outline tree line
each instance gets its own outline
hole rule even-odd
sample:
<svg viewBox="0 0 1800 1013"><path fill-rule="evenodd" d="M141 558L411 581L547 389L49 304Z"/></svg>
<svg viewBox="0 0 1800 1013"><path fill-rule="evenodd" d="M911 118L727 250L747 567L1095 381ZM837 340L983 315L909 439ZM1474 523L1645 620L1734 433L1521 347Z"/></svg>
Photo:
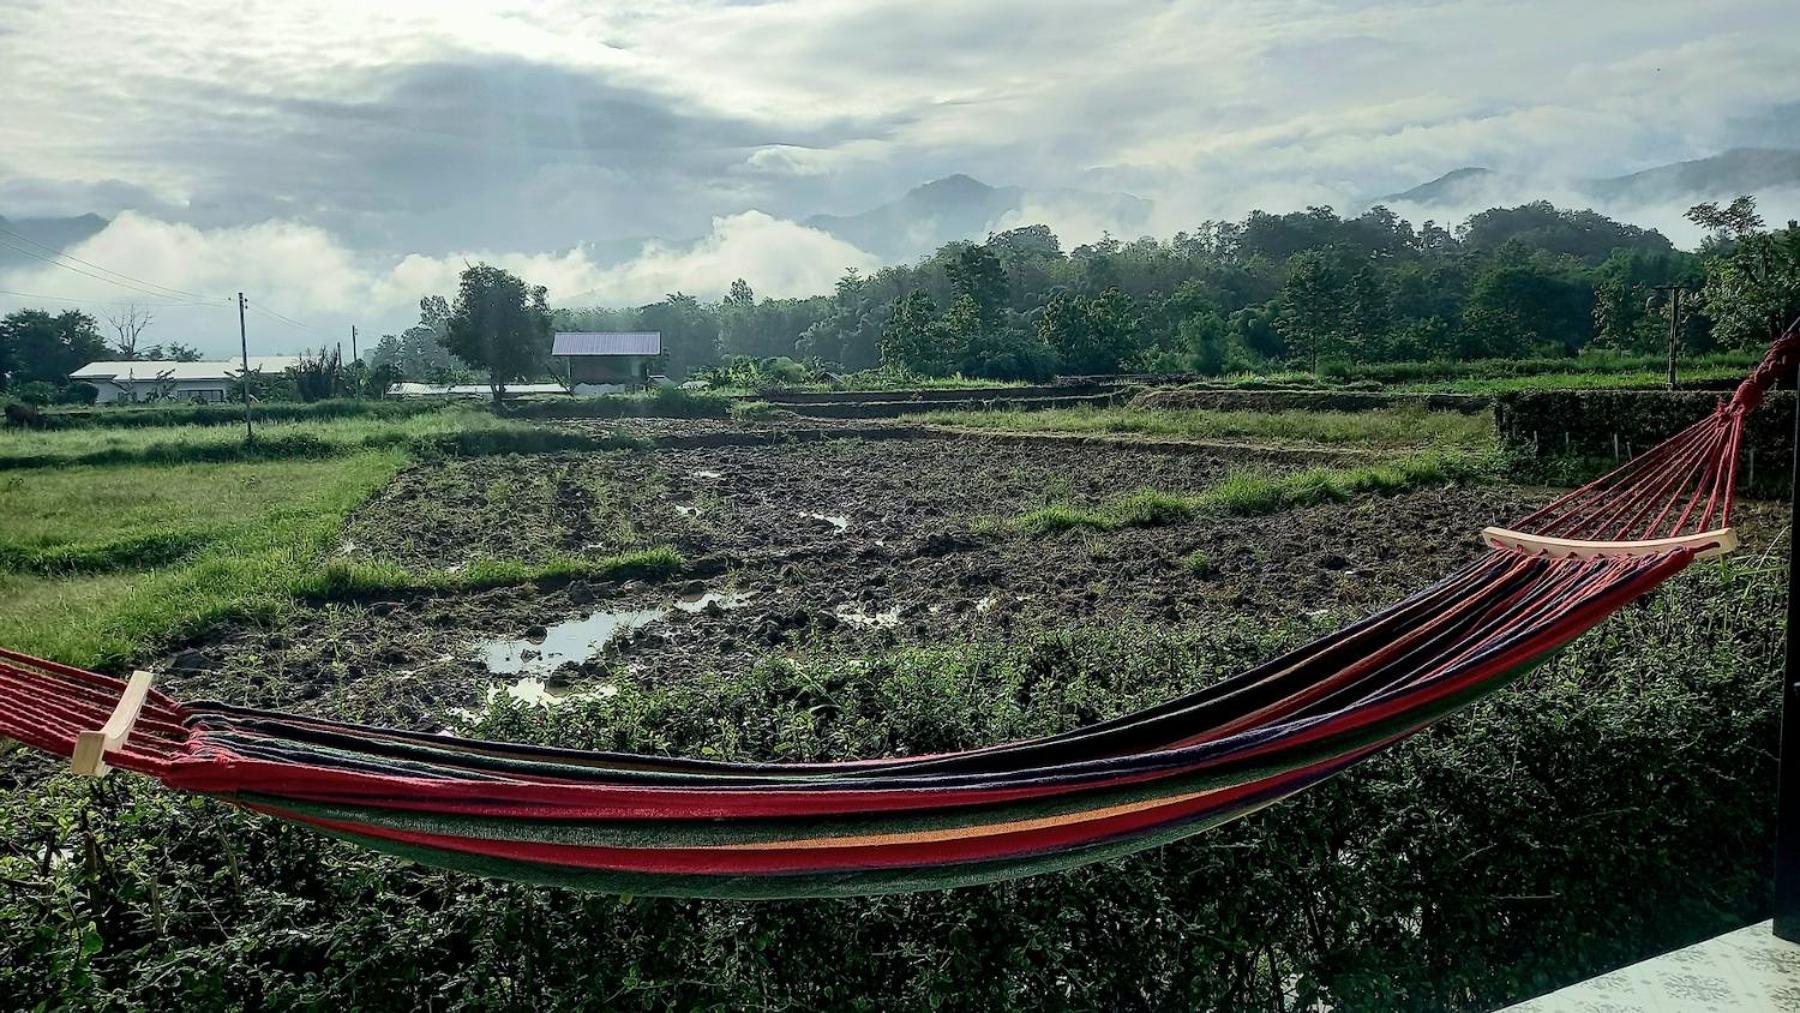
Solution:
<svg viewBox="0 0 1800 1013"><path fill-rule="evenodd" d="M1559 209L1546 202L1482 211L1452 230L1429 220L1418 228L1382 206L1348 219L1322 206L1282 215L1258 211L1237 222L1209 222L1169 239L1103 240L1065 251L1053 231L1041 224L992 234L983 241L950 243L916 264L845 272L830 293L795 299L758 298L742 278L716 303L677 292L647 307L558 309L555 324L563 329L660 330L676 377L726 356L809 358L848 371L885 367L921 375L1036 380L1060 373L1175 372L1214 374L1284 366L1314 370L1393 361L1571 356L1589 348L1651 353L1667 347L1669 310L1658 290L1677 285L1696 293L1679 323L1681 347L1691 352L1758 344L1800 312L1800 229L1767 230L1749 197L1723 207L1702 204L1688 213L1711 234L1697 252L1679 251L1664 235L1586 210Z"/></svg>
<svg viewBox="0 0 1800 1013"><path fill-rule="evenodd" d="M1381 206L1347 219L1322 206L1285 214L1255 211L1239 222L1212 221L1168 239L1102 240L1065 251L1053 231L1041 224L991 234L982 242L951 242L915 264L845 272L831 292L804 298L759 298L742 278L716 303L678 292L648 306L549 309L544 289L484 263L465 269L455 298L426 296L415 326L382 337L363 363L346 365L322 352L291 378L295 396L379 393L396 379L488 383L498 399L509 382L556 377L548 353L552 330L656 330L663 336L663 371L678 380L730 357L810 359L820 369L1017 380L1123 372L1220 374L1283 367L1325 371L1381 362L1571 356L1589 348L1651 353L1667 346L1670 309L1663 294L1678 286L1695 294L1676 325L1683 350L1757 346L1800 314L1800 225L1769 230L1749 196L1724 205L1700 204L1687 214L1709 234L1697 252L1681 251L1659 232L1542 202L1478 212L1453 230L1429 220L1417 227ZM0 320L0 390L70 400L68 374L89 360L196 357L185 345L139 347L146 317L109 318L117 338L110 345L93 318L79 311L20 310Z"/></svg>

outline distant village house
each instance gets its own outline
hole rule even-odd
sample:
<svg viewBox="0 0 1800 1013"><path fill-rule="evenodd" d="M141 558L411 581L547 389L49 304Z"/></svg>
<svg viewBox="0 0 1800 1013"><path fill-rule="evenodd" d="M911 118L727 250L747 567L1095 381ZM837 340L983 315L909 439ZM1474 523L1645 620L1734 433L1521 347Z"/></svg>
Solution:
<svg viewBox="0 0 1800 1013"><path fill-rule="evenodd" d="M660 332L557 332L554 336L552 354L562 366L565 381L577 392L586 392L583 388L648 386L659 367L662 352Z"/></svg>
<svg viewBox="0 0 1800 1013"><path fill-rule="evenodd" d="M224 401L237 390L241 380L242 360L188 361L102 361L90 363L70 374L70 381L90 384L98 390L97 404L162 400L197 400L211 402ZM253 356L248 359L251 372L274 376L300 364L299 356Z"/></svg>

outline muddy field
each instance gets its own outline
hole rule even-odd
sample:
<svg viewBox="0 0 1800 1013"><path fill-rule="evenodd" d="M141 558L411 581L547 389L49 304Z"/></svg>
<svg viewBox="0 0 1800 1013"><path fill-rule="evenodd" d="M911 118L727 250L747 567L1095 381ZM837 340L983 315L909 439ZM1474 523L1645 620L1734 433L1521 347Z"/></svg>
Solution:
<svg viewBox="0 0 1800 1013"><path fill-rule="evenodd" d="M1282 473L1302 463L1240 454L1173 453L1048 442L844 439L818 443L474 459L418 465L399 476L347 523L340 552L417 567L454 567L483 556L520 559L668 544L682 551L688 572L671 581L576 584L317 606L276 627L229 630L173 658L173 692L433 729L454 728L460 713L501 692L535 704L569 693L605 693L622 684L686 678L709 669L738 670L764 658L811 650L851 657L897 645L1009 637L1085 623L1203 624L1237 619L1332 624L1413 591L1477 554L1479 528L1518 517L1552 492L1495 485L1418 492L1390 499L1362 499L1259 517L1202 519L1165 527L1033 537L1007 531L993 521L1048 502L1090 504L1134 488L1198 491L1239 468Z"/></svg>

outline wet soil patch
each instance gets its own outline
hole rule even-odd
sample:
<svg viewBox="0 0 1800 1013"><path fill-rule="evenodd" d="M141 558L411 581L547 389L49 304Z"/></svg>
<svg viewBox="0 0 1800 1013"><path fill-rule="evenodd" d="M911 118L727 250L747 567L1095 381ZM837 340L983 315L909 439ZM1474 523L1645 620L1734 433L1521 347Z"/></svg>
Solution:
<svg viewBox="0 0 1800 1013"><path fill-rule="evenodd" d="M1251 518L1202 517L1171 526L1035 537L1000 532L982 522L1055 499L1088 504L1139 486L1197 492L1240 465L1226 456L1105 450L1075 444L847 440L824 444L460 460L413 468L400 476L352 520L346 533L358 552L424 566L480 554L526 558L545 545L580 546L608 536L679 547L691 564L677 580L597 582L308 606L278 625L225 629L176 658L168 684L174 693L431 730L456 727L456 714L529 677L534 705L551 697L746 669L760 660L817 651L850 658L901 646L1020 639L1041 631L1133 621L1180 626L1302 618L1334 623L1372 611L1436 580L1483 551L1476 537L1482 526L1515 520L1554 494L1551 490L1489 485L1366 498ZM1751 503L1739 518L1753 554L1779 531L1779 505ZM576 637L553 659L545 657L553 629Z"/></svg>

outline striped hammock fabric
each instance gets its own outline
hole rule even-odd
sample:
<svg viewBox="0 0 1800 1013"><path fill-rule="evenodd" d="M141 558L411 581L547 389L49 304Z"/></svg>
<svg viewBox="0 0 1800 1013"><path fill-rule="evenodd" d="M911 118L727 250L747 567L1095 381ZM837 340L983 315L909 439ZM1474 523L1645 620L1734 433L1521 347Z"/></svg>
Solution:
<svg viewBox="0 0 1800 1013"><path fill-rule="evenodd" d="M129 737L105 758L112 765L422 863L505 878L623 894L763 898L834 896L947 888L1024 876L1120 856L1192 835L1296 793L1487 695L1701 557L1734 547L1729 518L1744 419L1800 357L1800 333L1789 331L1732 397L1707 418L1614 472L1551 503L1512 527L1484 532L1492 551L1427 589L1305 647L1178 699L1062 734L952 754L814 764L732 763L457 739L205 702L183 704L152 690ZM125 689L121 680L0 650L0 733L52 754L73 755L80 735L105 723Z"/></svg>

